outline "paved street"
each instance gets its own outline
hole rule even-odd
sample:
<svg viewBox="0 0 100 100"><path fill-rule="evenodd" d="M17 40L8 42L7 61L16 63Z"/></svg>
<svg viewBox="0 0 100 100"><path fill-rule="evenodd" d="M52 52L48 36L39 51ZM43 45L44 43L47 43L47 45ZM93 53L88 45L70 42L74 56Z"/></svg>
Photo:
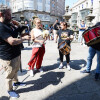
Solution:
<svg viewBox="0 0 100 100"><path fill-rule="evenodd" d="M90 74L81 74L80 71L84 69L85 69L87 56L88 52L88 48L87 46L83 46L78 43L74 43L74 41L71 46L72 50L71 51L71 60L70 64L72 69L69 71L68 71L65 66L64 69L58 69L59 63L59 57L58 53L57 44L52 41L47 41L46 46L46 51L42 65L44 70L44 73L40 73L36 71L35 71L36 73L34 77L30 77L29 75L28 66L27 64L31 56L32 48L28 46L27 42L24 42L25 49L23 50L22 51L22 65L23 71L21 74L20 70L18 73L19 81L22 81L26 83L28 85L24 87L18 87L16 91L17 91L18 94L19 92L20 98L16 99L9 98L6 91L5 80L4 76L5 74L3 70L1 71L0 72L0 100L100 100L100 81L94 81L94 76L96 65L96 55L93 61L92 70ZM64 61L64 65L66 64ZM65 61L65 58L64 59Z"/></svg>

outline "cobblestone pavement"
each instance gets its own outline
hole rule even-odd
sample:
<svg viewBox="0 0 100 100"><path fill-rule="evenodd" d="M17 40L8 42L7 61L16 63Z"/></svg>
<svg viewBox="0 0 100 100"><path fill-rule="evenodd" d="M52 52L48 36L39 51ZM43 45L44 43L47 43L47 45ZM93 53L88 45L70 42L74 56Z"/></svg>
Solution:
<svg viewBox="0 0 100 100"><path fill-rule="evenodd" d="M20 97L21 98L15 99L8 97L8 95L6 91L5 78L4 79L5 74L3 70L0 71L0 100L100 100L100 81L97 81L97 83L94 79L94 75L96 66L96 55L95 58L93 60L92 70L90 74L81 74L80 71L84 69L85 69L87 56L88 54L88 48L87 46L83 46L78 43L74 43L74 41L71 46L72 50L71 51L71 60L70 64L72 69L70 70L72 71L68 71L66 67L65 68L66 63L64 62L64 68L62 69L58 69L59 63L59 57L58 53L57 44L52 41L47 41L46 46L46 51L42 65L43 69L44 69L44 73L40 73L36 71L35 71L36 73L34 77L30 77L29 75L28 66L27 64L31 56L32 49L31 46L28 46L27 42L28 41L24 42L25 49L23 50L22 51L22 57L21 55L22 61L22 66L23 70L22 74L19 70L18 75L19 81L22 81L26 83L28 85L24 87L18 87L16 91L19 93ZM65 57L64 60L65 61Z"/></svg>

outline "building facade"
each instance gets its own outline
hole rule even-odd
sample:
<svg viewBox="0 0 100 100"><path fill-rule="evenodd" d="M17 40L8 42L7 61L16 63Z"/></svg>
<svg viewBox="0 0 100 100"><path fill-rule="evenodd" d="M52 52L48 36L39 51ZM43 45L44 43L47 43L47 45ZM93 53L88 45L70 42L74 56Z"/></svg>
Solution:
<svg viewBox="0 0 100 100"><path fill-rule="evenodd" d="M1 5L5 6L9 6L9 0L0 0L0 6L3 6Z"/></svg>
<svg viewBox="0 0 100 100"><path fill-rule="evenodd" d="M23 15L24 15L26 21L27 19L28 21L34 17L35 16L39 17L41 19L42 23L47 25L50 21L50 0L10 0L10 3L13 15L15 16L16 20L20 20L20 16Z"/></svg>
<svg viewBox="0 0 100 100"><path fill-rule="evenodd" d="M65 0L62 0L63 1L64 1L62 5L62 7L61 7L60 2L61 0L10 0L10 5L12 9L13 14L16 18L16 20L20 20L20 15L23 14L25 18L25 19L29 20L33 18L32 17L36 16L40 18L43 24L44 24L47 28L49 24L53 24L55 22L53 21L57 19L57 18L61 20L62 13L63 15L64 13L65 8L64 4L65 6ZM54 13L53 15L52 10L51 6L52 8L52 3L54 3L54 7L53 11L54 9ZM60 11L58 8L61 8L61 9Z"/></svg>
<svg viewBox="0 0 100 100"><path fill-rule="evenodd" d="M92 15L95 16L95 17L92 22L94 23L92 24L96 24L99 20L100 22L100 0L78 0L73 6L71 9L72 16L71 19L71 23L74 24L78 24L76 25L80 24L80 20L84 20L86 23L86 16L88 16L90 12L91 6L93 9Z"/></svg>
<svg viewBox="0 0 100 100"><path fill-rule="evenodd" d="M50 11L51 19L51 23L52 23L57 19L62 20L62 15L66 14L65 13L65 0L50 0Z"/></svg>

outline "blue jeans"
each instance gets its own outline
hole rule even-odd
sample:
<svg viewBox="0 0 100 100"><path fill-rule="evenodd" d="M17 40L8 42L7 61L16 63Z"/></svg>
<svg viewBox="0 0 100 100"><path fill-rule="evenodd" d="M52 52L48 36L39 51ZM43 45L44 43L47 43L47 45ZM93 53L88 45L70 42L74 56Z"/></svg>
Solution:
<svg viewBox="0 0 100 100"><path fill-rule="evenodd" d="M96 73L100 73L100 51L93 49L95 48L89 47L89 52L87 60L87 63L86 70L89 71L91 70L92 62L93 57L94 59L95 54L97 54L97 62Z"/></svg>

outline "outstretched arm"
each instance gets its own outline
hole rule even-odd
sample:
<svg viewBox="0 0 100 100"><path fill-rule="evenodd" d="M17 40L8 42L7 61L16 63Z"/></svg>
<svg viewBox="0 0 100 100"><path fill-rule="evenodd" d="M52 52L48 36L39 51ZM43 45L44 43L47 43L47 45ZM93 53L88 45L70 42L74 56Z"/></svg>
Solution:
<svg viewBox="0 0 100 100"><path fill-rule="evenodd" d="M19 39L18 38L14 38L11 36L4 40L7 42L11 45L14 46L12 45L16 45L20 44L25 40L29 40L30 38L31 37L27 35Z"/></svg>
<svg viewBox="0 0 100 100"><path fill-rule="evenodd" d="M56 35L56 38L55 43L57 43L58 37L58 35Z"/></svg>

